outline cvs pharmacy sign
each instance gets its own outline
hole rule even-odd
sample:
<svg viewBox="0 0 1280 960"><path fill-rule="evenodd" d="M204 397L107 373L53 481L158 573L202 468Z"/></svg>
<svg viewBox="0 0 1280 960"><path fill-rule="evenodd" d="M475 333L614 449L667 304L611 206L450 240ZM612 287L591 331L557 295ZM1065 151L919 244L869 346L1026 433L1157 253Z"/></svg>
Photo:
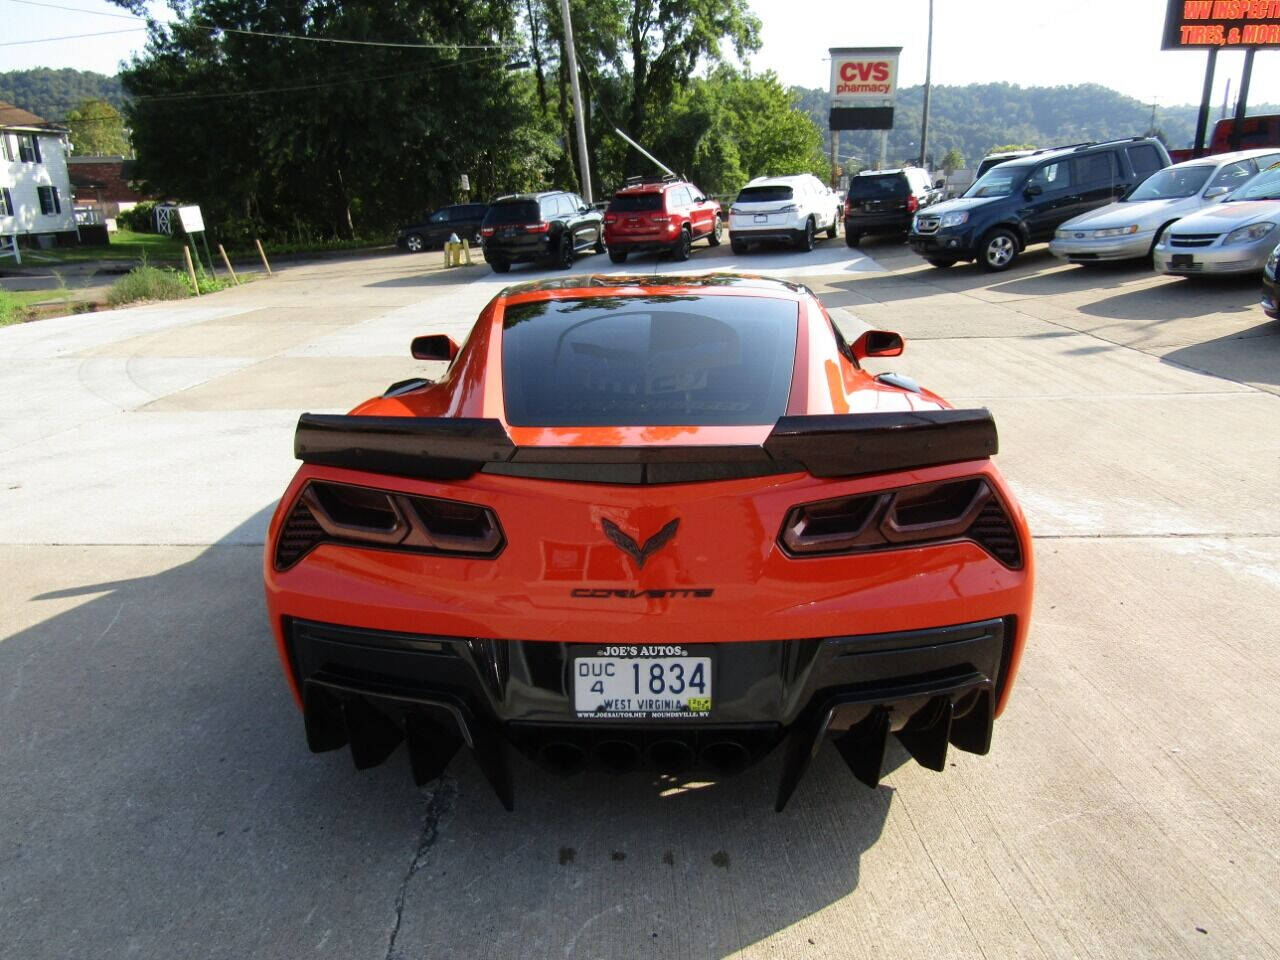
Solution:
<svg viewBox="0 0 1280 960"><path fill-rule="evenodd" d="M830 91L834 107L877 104L884 105L891 104L895 92L900 48L843 48L832 50Z"/></svg>

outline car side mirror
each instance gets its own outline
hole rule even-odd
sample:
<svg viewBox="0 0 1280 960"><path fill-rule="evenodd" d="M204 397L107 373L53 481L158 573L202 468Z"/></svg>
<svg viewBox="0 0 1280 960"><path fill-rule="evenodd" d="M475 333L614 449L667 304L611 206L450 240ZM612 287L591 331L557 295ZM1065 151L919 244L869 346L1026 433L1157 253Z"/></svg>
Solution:
<svg viewBox="0 0 1280 960"><path fill-rule="evenodd" d="M856 360L860 360L870 357L887 357L898 356L903 353L905 344L902 337L896 332L877 330L869 330L861 334L850 346L850 351Z"/></svg>
<svg viewBox="0 0 1280 960"><path fill-rule="evenodd" d="M941 189L945 187L946 182L944 178L935 180L934 185L934 189Z"/></svg>
<svg viewBox="0 0 1280 960"><path fill-rule="evenodd" d="M588 204L584 203L578 207L578 213L584 213L589 212L591 208Z"/></svg>
<svg viewBox="0 0 1280 960"><path fill-rule="evenodd" d="M1037 184L1033 184L1026 187L1023 192L1025 197L1029 199L1042 195L1043 190L1041 186Z"/></svg>
<svg viewBox="0 0 1280 960"><path fill-rule="evenodd" d="M1204 194L1204 199L1215 199L1224 196L1230 192L1230 189L1226 186L1216 186L1207 190Z"/></svg>
<svg viewBox="0 0 1280 960"><path fill-rule="evenodd" d="M456 357L459 351L459 345L445 334L417 336L411 341L411 353L414 358L421 360L450 362Z"/></svg>
<svg viewBox="0 0 1280 960"><path fill-rule="evenodd" d="M703 195L700 195L695 198L695 202L700 203L704 203L707 201L707 197Z"/></svg>

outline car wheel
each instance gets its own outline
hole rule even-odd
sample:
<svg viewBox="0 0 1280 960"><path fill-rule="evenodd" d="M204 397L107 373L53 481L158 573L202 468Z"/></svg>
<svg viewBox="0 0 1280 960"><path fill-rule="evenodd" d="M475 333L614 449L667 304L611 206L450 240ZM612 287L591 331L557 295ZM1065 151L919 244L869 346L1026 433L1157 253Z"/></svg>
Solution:
<svg viewBox="0 0 1280 960"><path fill-rule="evenodd" d="M828 239L837 239L839 232L839 227L841 219L841 215L838 211L836 215L833 219L831 224L826 231L826 235Z"/></svg>
<svg viewBox="0 0 1280 960"><path fill-rule="evenodd" d="M847 247L852 248L858 247L861 239L861 235L855 232L850 232L846 229L845 239Z"/></svg>
<svg viewBox="0 0 1280 960"><path fill-rule="evenodd" d="M602 232L600 232L593 249L594 253L598 254L602 254L607 252L606 242Z"/></svg>
<svg viewBox="0 0 1280 960"><path fill-rule="evenodd" d="M927 262L934 267L942 269L948 268L952 266L957 262L955 259L941 258L926 258Z"/></svg>
<svg viewBox="0 0 1280 960"><path fill-rule="evenodd" d="M1147 253L1147 259L1154 264L1154 252L1164 233L1175 221L1170 221L1159 228L1154 235L1151 244Z"/></svg>
<svg viewBox="0 0 1280 960"><path fill-rule="evenodd" d="M406 249L412 253L417 253L422 252L425 248L425 244L422 236L416 233L410 233L405 237L404 241Z"/></svg>
<svg viewBox="0 0 1280 960"><path fill-rule="evenodd" d="M562 235L560 246L556 256L555 265L560 269L569 269L574 265L575 253L573 241L571 235L567 232Z"/></svg>
<svg viewBox="0 0 1280 960"><path fill-rule="evenodd" d="M720 245L722 241L723 229L723 220L717 215L714 220L714 224L713 229L707 238L709 246L715 247Z"/></svg>
<svg viewBox="0 0 1280 960"><path fill-rule="evenodd" d="M679 237L671 252L672 259L678 262L686 261L690 258L692 240L690 231L687 227L682 229Z"/></svg>
<svg viewBox="0 0 1280 960"><path fill-rule="evenodd" d="M736 254L745 254L748 250L748 244L744 241L731 238L730 244L732 252Z"/></svg>
<svg viewBox="0 0 1280 960"><path fill-rule="evenodd" d="M504 274L509 272L511 265L508 261L494 261L489 262L493 272Z"/></svg>
<svg viewBox="0 0 1280 960"><path fill-rule="evenodd" d="M808 252L814 249L815 241L815 235L816 233L814 220L811 216L806 222L802 232L796 243L797 249L803 252Z"/></svg>
<svg viewBox="0 0 1280 960"><path fill-rule="evenodd" d="M616 264L624 263L627 259L629 253L625 250L609 249L608 254L611 261Z"/></svg>
<svg viewBox="0 0 1280 960"><path fill-rule="evenodd" d="M1000 272L1006 270L1014 261L1018 254L1018 240L1012 232L1006 229L996 229L987 234L983 241L979 262L986 272Z"/></svg>

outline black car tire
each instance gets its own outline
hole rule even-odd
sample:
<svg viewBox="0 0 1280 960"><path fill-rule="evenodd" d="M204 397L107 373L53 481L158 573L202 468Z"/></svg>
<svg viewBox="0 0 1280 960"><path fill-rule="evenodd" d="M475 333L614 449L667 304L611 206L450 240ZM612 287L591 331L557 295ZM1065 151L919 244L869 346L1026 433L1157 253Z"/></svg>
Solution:
<svg viewBox="0 0 1280 960"><path fill-rule="evenodd" d="M845 240L848 248L857 248L861 239L861 235L856 232L850 232L846 226Z"/></svg>
<svg viewBox="0 0 1280 960"><path fill-rule="evenodd" d="M596 242L593 248L593 252L597 254L602 254L607 252L607 248L602 229L598 234Z"/></svg>
<svg viewBox="0 0 1280 960"><path fill-rule="evenodd" d="M671 249L671 255L672 259L678 262L686 261L690 258L692 240L691 231L686 227L681 230L680 235L676 242Z"/></svg>
<svg viewBox="0 0 1280 960"><path fill-rule="evenodd" d="M720 245L722 241L723 229L723 220L718 214L714 220L714 224L713 229L707 238L709 246L716 247Z"/></svg>
<svg viewBox="0 0 1280 960"><path fill-rule="evenodd" d="M417 233L410 233L404 237L405 248L412 253L418 253L422 252L426 249L426 245L421 235Z"/></svg>
<svg viewBox="0 0 1280 960"><path fill-rule="evenodd" d="M732 252L736 254L743 254L747 253L749 248L747 242L732 238L730 242Z"/></svg>
<svg viewBox="0 0 1280 960"><path fill-rule="evenodd" d="M954 265L958 260L950 258L941 258L927 257L926 260L931 266L941 269L945 269Z"/></svg>
<svg viewBox="0 0 1280 960"><path fill-rule="evenodd" d="M574 263L575 257L575 251L572 236L567 230L562 236L558 250L555 258L554 265L560 269L571 269Z"/></svg>
<svg viewBox="0 0 1280 960"><path fill-rule="evenodd" d="M979 264L985 272L1001 272L1007 269L1017 258L1019 251L1019 241L1013 232L1004 228L996 228L984 236L979 251Z"/></svg>
<svg viewBox="0 0 1280 960"><path fill-rule="evenodd" d="M509 272L511 265L510 263L506 261L495 260L489 262L493 272L504 274Z"/></svg>
<svg viewBox="0 0 1280 960"><path fill-rule="evenodd" d="M831 224L826 231L826 235L828 239L836 239L839 234L839 228L841 220L841 215L838 213L833 219Z"/></svg>
<svg viewBox="0 0 1280 960"><path fill-rule="evenodd" d="M616 264L621 264L627 261L628 251L615 249L612 248L608 250L609 259Z"/></svg>
<svg viewBox="0 0 1280 960"><path fill-rule="evenodd" d="M811 216L806 222L804 227L796 242L796 248L802 252L808 252L813 250L815 245L815 235L816 233L814 220Z"/></svg>

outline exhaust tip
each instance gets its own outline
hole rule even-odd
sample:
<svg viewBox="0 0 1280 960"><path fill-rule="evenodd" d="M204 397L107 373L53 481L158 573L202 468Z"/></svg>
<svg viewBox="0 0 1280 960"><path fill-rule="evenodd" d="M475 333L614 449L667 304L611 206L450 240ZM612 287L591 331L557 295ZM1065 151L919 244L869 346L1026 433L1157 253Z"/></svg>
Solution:
<svg viewBox="0 0 1280 960"><path fill-rule="evenodd" d="M597 744L595 748L595 756L597 761L605 770L615 773L621 773L636 769L640 762L640 750L634 743L622 740L605 740Z"/></svg>
<svg viewBox="0 0 1280 960"><path fill-rule="evenodd" d="M562 740L547 742L538 752L538 758L544 766L557 773L568 774L580 771L587 765L588 755L585 749L574 743Z"/></svg>
<svg viewBox="0 0 1280 960"><path fill-rule="evenodd" d="M735 741L723 740L710 743L702 751L702 761L709 768L717 773L728 775L738 773L746 769L751 764L751 754L744 745Z"/></svg>
<svg viewBox="0 0 1280 960"><path fill-rule="evenodd" d="M677 773L688 771L693 767L695 758L693 750L687 743L677 740L660 740L648 746L647 755L648 763L660 772Z"/></svg>

